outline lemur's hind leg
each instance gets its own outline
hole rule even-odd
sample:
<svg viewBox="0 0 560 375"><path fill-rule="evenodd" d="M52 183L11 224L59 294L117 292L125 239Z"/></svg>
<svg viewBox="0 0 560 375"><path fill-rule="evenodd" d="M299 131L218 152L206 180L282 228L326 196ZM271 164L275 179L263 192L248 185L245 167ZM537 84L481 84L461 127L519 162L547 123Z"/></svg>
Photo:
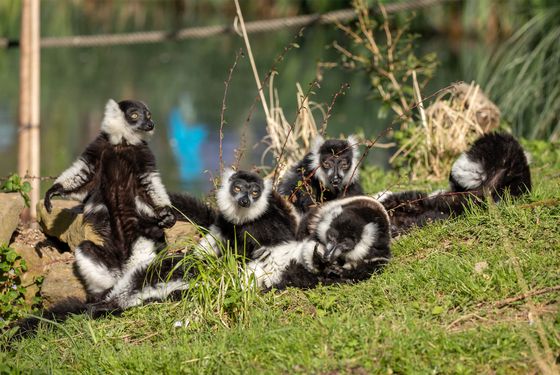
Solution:
<svg viewBox="0 0 560 375"><path fill-rule="evenodd" d="M75 250L75 261L77 273L83 281L86 286L88 294L88 301L93 302L100 300L115 284L119 277L119 267L117 259L105 248L97 245L91 241L87 240L81 243Z"/></svg>

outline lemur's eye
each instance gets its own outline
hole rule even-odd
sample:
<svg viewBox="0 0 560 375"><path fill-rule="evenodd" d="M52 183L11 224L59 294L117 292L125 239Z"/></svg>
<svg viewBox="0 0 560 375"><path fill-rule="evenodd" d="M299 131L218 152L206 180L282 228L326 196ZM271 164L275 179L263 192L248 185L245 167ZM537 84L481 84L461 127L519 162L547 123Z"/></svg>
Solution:
<svg viewBox="0 0 560 375"><path fill-rule="evenodd" d="M251 193L253 197L257 197L259 194L259 192L257 191L252 191L252 193Z"/></svg>
<svg viewBox="0 0 560 375"><path fill-rule="evenodd" d="M139 117L138 113L134 112L130 115L131 118L135 120Z"/></svg>
<svg viewBox="0 0 560 375"><path fill-rule="evenodd" d="M344 160L342 162L341 160L340 167L342 168L346 168L348 167L348 163Z"/></svg>
<svg viewBox="0 0 560 375"><path fill-rule="evenodd" d="M325 169L330 169L332 166L332 162L327 160L322 163L322 167Z"/></svg>
<svg viewBox="0 0 560 375"><path fill-rule="evenodd" d="M233 190L235 193L239 193L241 190L239 186L234 186Z"/></svg>

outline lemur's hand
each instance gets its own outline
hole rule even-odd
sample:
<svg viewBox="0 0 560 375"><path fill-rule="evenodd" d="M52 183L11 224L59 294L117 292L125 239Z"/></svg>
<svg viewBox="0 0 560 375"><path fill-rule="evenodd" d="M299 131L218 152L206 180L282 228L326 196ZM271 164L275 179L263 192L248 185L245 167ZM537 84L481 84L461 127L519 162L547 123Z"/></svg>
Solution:
<svg viewBox="0 0 560 375"><path fill-rule="evenodd" d="M52 212L52 206L51 199L55 196L60 195L60 191L62 187L60 183L56 183L45 193L44 204L45 208L49 214L50 213Z"/></svg>
<svg viewBox="0 0 560 375"><path fill-rule="evenodd" d="M176 217L171 207L166 206L161 208L157 211L158 222L158 226L164 228L169 228L173 226L176 222Z"/></svg>

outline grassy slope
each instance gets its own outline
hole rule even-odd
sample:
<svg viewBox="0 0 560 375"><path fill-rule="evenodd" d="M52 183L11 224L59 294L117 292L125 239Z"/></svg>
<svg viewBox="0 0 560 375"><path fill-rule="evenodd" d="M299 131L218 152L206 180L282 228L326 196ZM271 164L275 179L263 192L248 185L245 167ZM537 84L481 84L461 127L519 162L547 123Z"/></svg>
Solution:
<svg viewBox="0 0 560 375"><path fill-rule="evenodd" d="M325 372L360 373L528 373L539 369L538 361L550 363L560 351L559 290L507 304L507 298L518 296L526 289L535 290L560 285L560 152L541 143L529 146L538 157L533 166L534 193L516 204L506 202L485 212L475 210L456 220L429 226L396 241L393 246L394 259L383 273L360 284L318 288L310 291L293 290L257 296L226 285L229 278L215 279L222 284L204 291L204 295L181 302L150 305L130 310L120 317L91 320L83 316L72 318L57 329L45 324L36 337L24 340L0 353L0 371L38 369L42 371L96 373L155 372L260 373ZM396 178L369 171L364 183L371 192L393 184ZM190 322L186 328L175 328L174 323L180 320Z"/></svg>

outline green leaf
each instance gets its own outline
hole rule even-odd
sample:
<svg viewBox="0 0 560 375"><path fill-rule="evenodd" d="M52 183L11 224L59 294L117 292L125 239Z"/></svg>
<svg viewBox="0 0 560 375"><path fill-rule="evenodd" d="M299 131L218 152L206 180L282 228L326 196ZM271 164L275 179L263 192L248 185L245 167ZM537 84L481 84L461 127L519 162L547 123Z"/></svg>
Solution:
<svg viewBox="0 0 560 375"><path fill-rule="evenodd" d="M435 315L439 315L443 313L444 312L444 308L441 306L434 306L434 308L432 310L432 314Z"/></svg>
<svg viewBox="0 0 560 375"><path fill-rule="evenodd" d="M25 193L29 193L32 189L31 185L28 181L24 182L22 186L21 191Z"/></svg>

